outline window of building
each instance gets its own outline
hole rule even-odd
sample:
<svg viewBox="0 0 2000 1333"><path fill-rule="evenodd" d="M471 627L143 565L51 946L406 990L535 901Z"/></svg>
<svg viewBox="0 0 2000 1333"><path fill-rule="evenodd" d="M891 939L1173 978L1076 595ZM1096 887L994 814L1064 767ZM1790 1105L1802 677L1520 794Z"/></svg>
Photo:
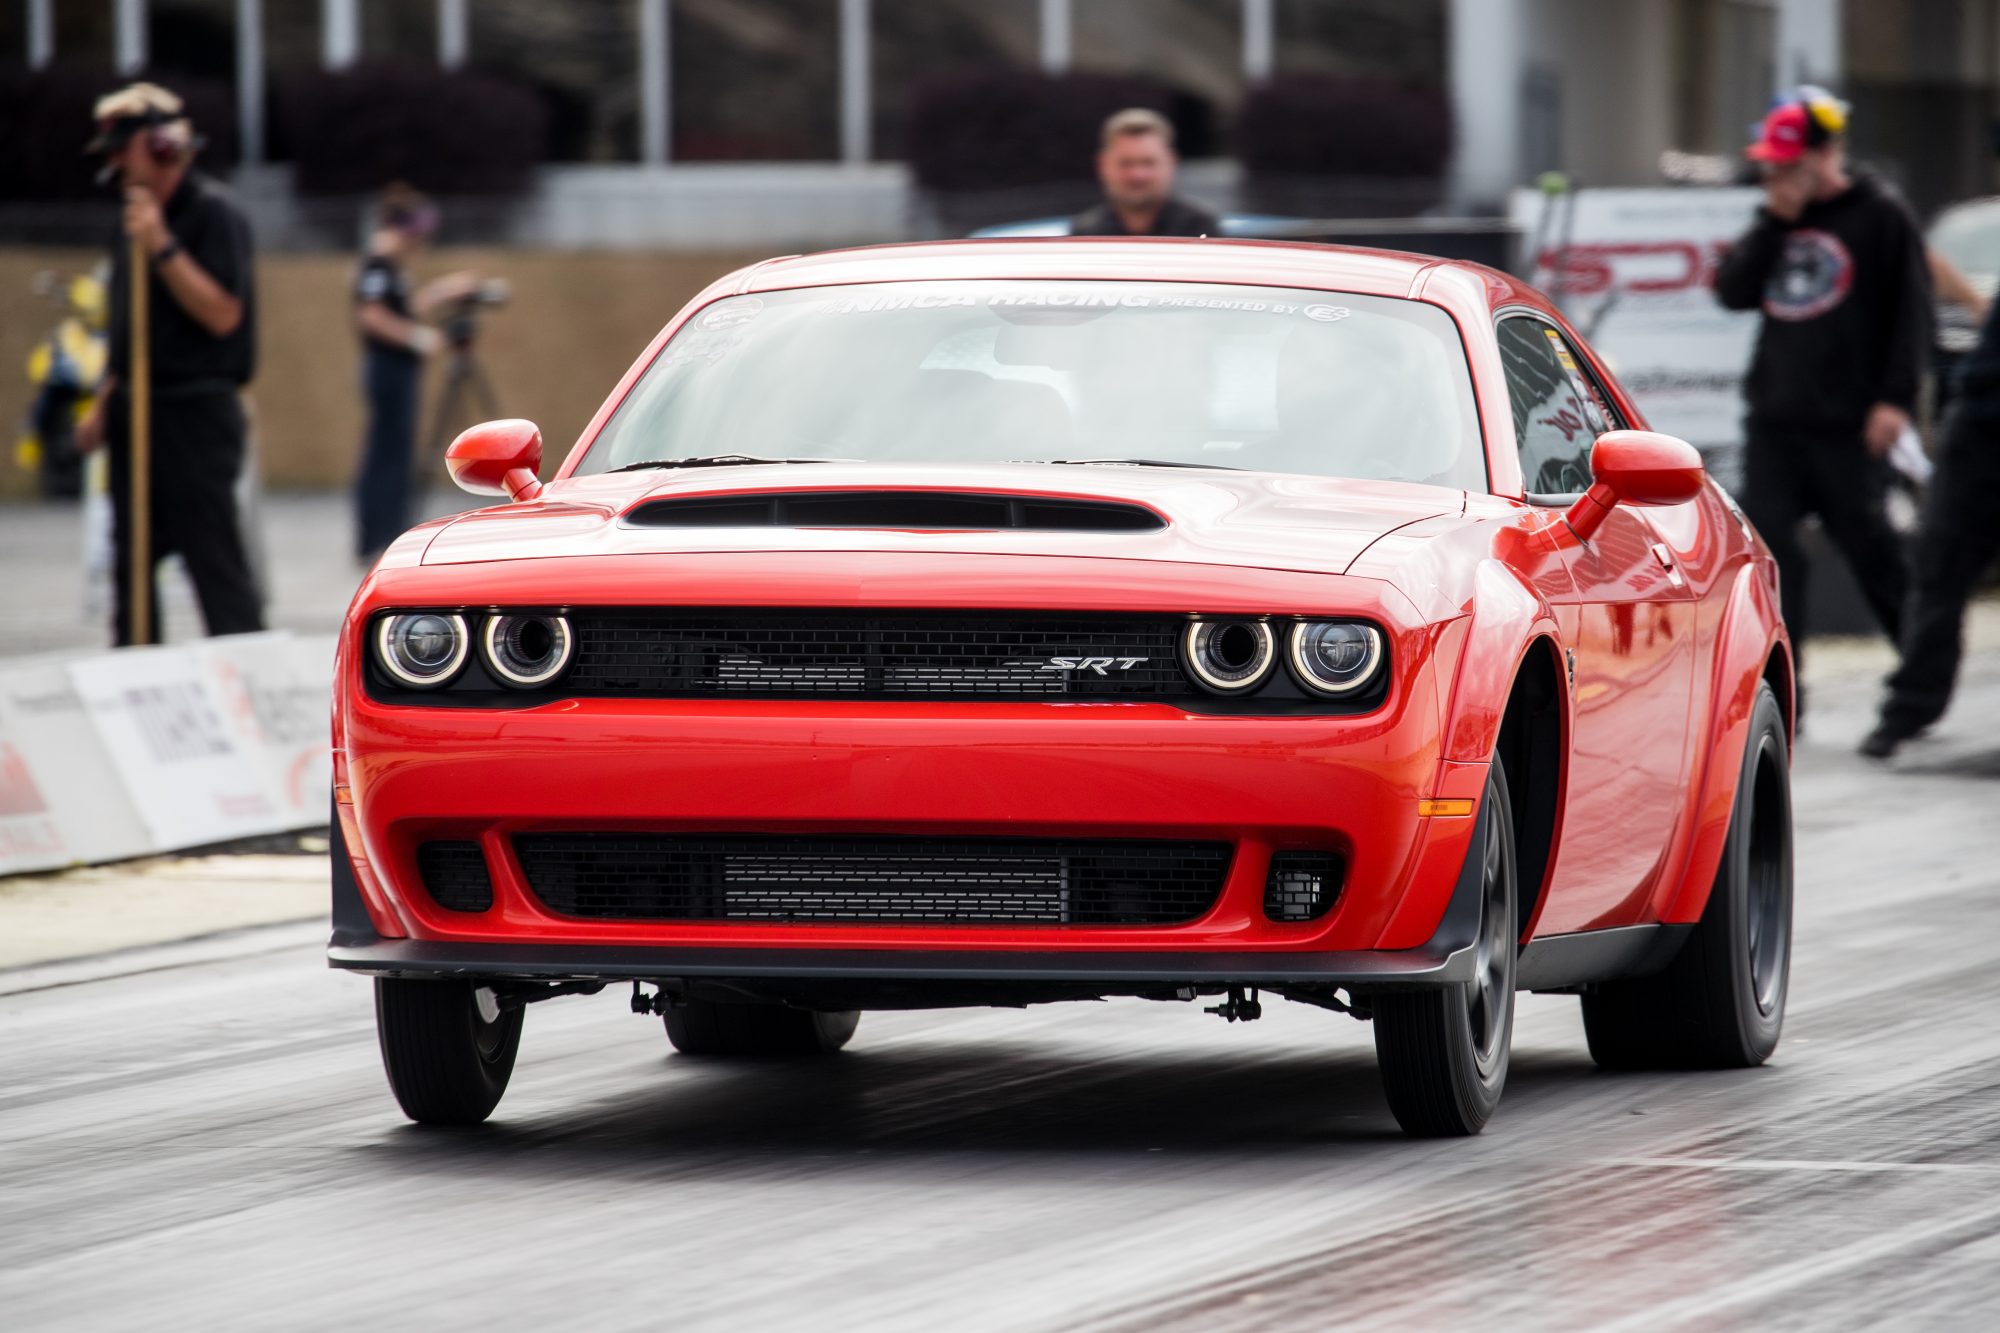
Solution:
<svg viewBox="0 0 2000 1333"><path fill-rule="evenodd" d="M871 7L871 100L873 120L872 152L877 159L896 160L905 157L909 107L920 90L968 72L1001 68L1034 68L1039 58L1039 0L873 0Z"/></svg>
<svg viewBox="0 0 2000 1333"><path fill-rule="evenodd" d="M1274 59L1277 74L1315 74L1388 80L1438 86L1446 84L1446 0L1274 0Z"/></svg>
<svg viewBox="0 0 2000 1333"><path fill-rule="evenodd" d="M639 116L638 33L636 12L631 0L566 0L559 4L538 0L484 0L472 6L468 22L468 67L502 75L534 89L542 100L547 118L546 156L555 161L632 161L638 158ZM696 7L691 0L676 0L675 13Z"/></svg>
<svg viewBox="0 0 2000 1333"><path fill-rule="evenodd" d="M672 8L672 155L675 160L825 160L838 156L839 4L834 0L676 0Z"/></svg>

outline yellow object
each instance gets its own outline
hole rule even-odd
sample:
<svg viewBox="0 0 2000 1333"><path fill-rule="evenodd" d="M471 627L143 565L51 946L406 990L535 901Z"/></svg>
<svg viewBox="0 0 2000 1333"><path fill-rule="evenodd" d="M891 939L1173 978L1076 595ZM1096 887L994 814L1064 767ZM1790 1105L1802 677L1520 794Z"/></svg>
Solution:
<svg viewBox="0 0 2000 1333"><path fill-rule="evenodd" d="M79 274L71 279L68 289L69 304L76 315L92 331L102 330L106 323L108 314L106 284L93 274Z"/></svg>
<svg viewBox="0 0 2000 1333"><path fill-rule="evenodd" d="M95 336L81 319L67 319L58 327L56 338L63 353L76 368L81 383L93 386L100 384L106 370L108 351L108 341Z"/></svg>
<svg viewBox="0 0 2000 1333"><path fill-rule="evenodd" d="M1431 817L1465 817L1474 814L1475 801L1469 798L1436 798L1432 799L1419 799L1418 804L1418 812L1420 816Z"/></svg>

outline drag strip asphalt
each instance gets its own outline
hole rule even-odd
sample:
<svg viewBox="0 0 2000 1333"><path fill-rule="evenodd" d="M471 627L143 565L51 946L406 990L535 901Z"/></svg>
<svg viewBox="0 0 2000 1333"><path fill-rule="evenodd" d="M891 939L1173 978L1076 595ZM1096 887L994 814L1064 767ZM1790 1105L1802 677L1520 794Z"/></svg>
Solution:
<svg viewBox="0 0 2000 1333"><path fill-rule="evenodd" d="M0 1326L10 1330L257 1328L919 1329L1700 1328L1993 1327L2000 1311L2000 660L1981 658L1943 738L1911 747L1893 774L1852 756L1874 692L1864 680L1821 686L1797 766L1798 928L1787 1036L1769 1067L1728 1074L1606 1075L1590 1065L1574 998L1524 996L1509 1091L1484 1137L1422 1144L1401 1138L1379 1093L1368 1027L1320 1010L1271 1001L1261 1022L1227 1025L1189 1005L1129 1001L1008 1011L868 1014L843 1056L802 1066L707 1066L672 1055L657 1020L629 1015L622 991L532 1007L513 1084L493 1123L475 1132L424 1131L402 1121L378 1068L368 984L330 972L298 926L76 964L39 986L0 972Z"/></svg>

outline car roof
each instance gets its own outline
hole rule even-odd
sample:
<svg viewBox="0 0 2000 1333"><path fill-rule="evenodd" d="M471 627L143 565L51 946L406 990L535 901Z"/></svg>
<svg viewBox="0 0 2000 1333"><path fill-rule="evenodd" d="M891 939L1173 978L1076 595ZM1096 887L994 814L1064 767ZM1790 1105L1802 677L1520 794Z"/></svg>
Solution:
<svg viewBox="0 0 2000 1333"><path fill-rule="evenodd" d="M1414 296L1427 275L1444 268L1472 277L1492 307L1515 303L1542 306L1541 296L1511 276L1478 264L1412 253L1305 242L1216 239L1092 237L1088 238L1018 238L907 243L821 252L766 261L733 275L735 292L770 291L799 287L924 280L1059 279L1150 280L1295 287L1396 297Z"/></svg>

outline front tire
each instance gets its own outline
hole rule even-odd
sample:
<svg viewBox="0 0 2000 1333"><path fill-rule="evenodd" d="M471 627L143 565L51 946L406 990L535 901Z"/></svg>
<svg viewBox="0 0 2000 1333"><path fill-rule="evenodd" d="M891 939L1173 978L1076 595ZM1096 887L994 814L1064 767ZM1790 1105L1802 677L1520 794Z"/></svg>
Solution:
<svg viewBox="0 0 2000 1333"><path fill-rule="evenodd" d="M718 1058L766 1058L805 1057L830 1054L847 1045L858 1025L859 1011L812 1012L773 1004L735 1003L690 1000L667 1009L662 1019L671 1044L683 1055Z"/></svg>
<svg viewBox="0 0 2000 1333"><path fill-rule="evenodd" d="M378 1036L384 1066L394 1095L408 1118L421 1124L465 1126L483 1122L502 1099L515 1063L524 1018L523 1009L502 1010L492 989L468 982L378 978L375 983Z"/></svg>
<svg viewBox="0 0 2000 1333"><path fill-rule="evenodd" d="M1468 1136L1479 1133L1499 1103L1510 1061L1518 940L1518 874L1510 799L1504 767L1497 754L1490 769L1480 822L1483 840L1468 853L1480 857L1481 913L1476 946L1475 977L1470 981L1424 991L1383 993L1374 999L1375 1040L1384 1091L1398 1123L1412 1137Z"/></svg>
<svg viewBox="0 0 2000 1333"><path fill-rule="evenodd" d="M1780 705L1768 682L1759 686L1726 842L1704 915L1671 963L1657 975L1598 984L1583 995L1582 1008L1590 1054L1601 1068L1617 1070L1673 1068L1744 1068L1762 1064L1778 1045L1787 997L1792 927L1793 868L1788 745Z"/></svg>

